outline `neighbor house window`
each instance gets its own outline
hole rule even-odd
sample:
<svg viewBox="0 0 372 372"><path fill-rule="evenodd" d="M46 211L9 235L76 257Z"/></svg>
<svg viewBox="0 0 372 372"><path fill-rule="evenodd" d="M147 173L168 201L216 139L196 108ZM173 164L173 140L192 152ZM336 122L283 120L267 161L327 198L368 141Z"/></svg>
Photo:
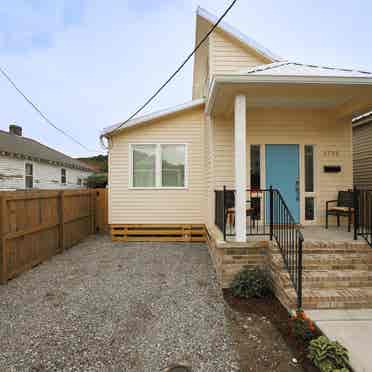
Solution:
<svg viewBox="0 0 372 372"><path fill-rule="evenodd" d="M62 167L61 172L61 184L66 184L66 169L63 169Z"/></svg>
<svg viewBox="0 0 372 372"><path fill-rule="evenodd" d="M29 163L26 163L25 166L25 187L29 189L33 188L33 164Z"/></svg>
<svg viewBox="0 0 372 372"><path fill-rule="evenodd" d="M182 144L139 144L137 145L131 145L132 163L132 181L131 186L141 188L169 188L184 188L186 185L186 145Z"/></svg>
<svg viewBox="0 0 372 372"><path fill-rule="evenodd" d="M261 187L261 168L260 149L260 145L251 145L250 148L250 154L251 176L250 178L251 182L251 189L260 189Z"/></svg>

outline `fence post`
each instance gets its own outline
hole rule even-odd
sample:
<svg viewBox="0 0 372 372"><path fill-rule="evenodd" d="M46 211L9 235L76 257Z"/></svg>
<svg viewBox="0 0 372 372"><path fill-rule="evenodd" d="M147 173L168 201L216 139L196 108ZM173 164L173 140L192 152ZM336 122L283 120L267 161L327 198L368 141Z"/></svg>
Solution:
<svg viewBox="0 0 372 372"><path fill-rule="evenodd" d="M226 240L226 218L225 201L226 191L226 187L224 184L223 189L223 236L225 242Z"/></svg>
<svg viewBox="0 0 372 372"><path fill-rule="evenodd" d="M7 252L8 254L7 249L6 239L5 237L8 231L7 227L6 229L6 225L8 222L8 217L7 219L8 214L6 210L7 205L7 201L6 196L2 196L0 199L1 206L0 207L0 238L1 242L0 243L2 264L1 267L1 273L0 278L1 284L5 284L6 283L8 279L7 266L7 259L8 261Z"/></svg>
<svg viewBox="0 0 372 372"><path fill-rule="evenodd" d="M358 191L355 185L353 189L354 207L354 240L358 240L359 221L359 202Z"/></svg>
<svg viewBox="0 0 372 372"><path fill-rule="evenodd" d="M273 189L271 185L270 186L269 190L270 196L270 202L269 200L270 206L270 240L273 240L273 214L274 216L273 209Z"/></svg>
<svg viewBox="0 0 372 372"><path fill-rule="evenodd" d="M96 233L97 228L96 224L96 220L95 216L97 195L98 191L96 189L92 189L91 191L90 189L90 214L91 228L91 232L92 234Z"/></svg>
<svg viewBox="0 0 372 372"><path fill-rule="evenodd" d="M59 251L62 252L64 251L64 191L60 191L59 196Z"/></svg>

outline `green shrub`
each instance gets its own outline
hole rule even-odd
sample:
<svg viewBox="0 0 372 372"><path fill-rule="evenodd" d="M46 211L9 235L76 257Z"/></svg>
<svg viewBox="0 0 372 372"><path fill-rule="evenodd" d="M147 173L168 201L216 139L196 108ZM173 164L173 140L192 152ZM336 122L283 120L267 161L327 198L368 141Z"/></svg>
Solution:
<svg viewBox="0 0 372 372"><path fill-rule="evenodd" d="M319 368L321 372L349 372L348 366L349 362L349 357L347 349L340 344L336 341L330 341L326 336L321 336L316 339L310 342L309 351L309 359L313 362L315 366Z"/></svg>
<svg viewBox="0 0 372 372"><path fill-rule="evenodd" d="M259 267L252 268L244 267L243 270L238 273L233 280L231 284L231 288L233 295L237 297L250 298L261 298L266 296L270 294L271 292L269 279L266 271L265 271Z"/></svg>

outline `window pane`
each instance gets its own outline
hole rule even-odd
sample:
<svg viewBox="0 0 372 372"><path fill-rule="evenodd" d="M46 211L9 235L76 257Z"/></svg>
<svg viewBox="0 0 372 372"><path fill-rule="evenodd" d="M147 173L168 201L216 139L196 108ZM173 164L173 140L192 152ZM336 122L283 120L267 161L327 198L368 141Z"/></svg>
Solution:
<svg viewBox="0 0 372 372"><path fill-rule="evenodd" d="M28 188L33 188L33 165L29 163L28 162L25 166L25 187Z"/></svg>
<svg viewBox="0 0 372 372"><path fill-rule="evenodd" d="M25 171L26 175L32 175L33 173L33 165L28 163L25 166Z"/></svg>
<svg viewBox="0 0 372 372"><path fill-rule="evenodd" d="M314 220L315 213L314 208L314 198L312 197L306 197L305 200L305 219L308 220Z"/></svg>
<svg viewBox="0 0 372 372"><path fill-rule="evenodd" d="M251 166L251 188L254 189L260 189L261 185L260 184L260 145L251 145L250 150L250 154L251 158L250 162Z"/></svg>
<svg viewBox="0 0 372 372"><path fill-rule="evenodd" d="M134 145L133 148L133 187L156 187L156 178L155 174L156 172L156 145Z"/></svg>
<svg viewBox="0 0 372 372"><path fill-rule="evenodd" d="M161 145L162 153L162 187L185 187L185 145Z"/></svg>
<svg viewBox="0 0 372 372"><path fill-rule="evenodd" d="M61 169L61 182L62 184L66 184L66 171L65 169Z"/></svg>
<svg viewBox="0 0 372 372"><path fill-rule="evenodd" d="M305 145L305 192L314 192L314 146L310 145Z"/></svg>

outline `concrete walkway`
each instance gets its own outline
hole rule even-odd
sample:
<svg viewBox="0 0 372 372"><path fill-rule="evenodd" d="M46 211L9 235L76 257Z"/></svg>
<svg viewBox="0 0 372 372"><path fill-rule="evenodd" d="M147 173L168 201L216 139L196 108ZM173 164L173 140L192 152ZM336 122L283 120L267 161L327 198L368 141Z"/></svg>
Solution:
<svg viewBox="0 0 372 372"><path fill-rule="evenodd" d="M337 340L341 343L349 350L351 361L351 366L355 372L372 372L372 354L371 350L372 340L372 309L357 309L355 310L318 310L306 311L309 316L317 325L328 338Z"/></svg>

